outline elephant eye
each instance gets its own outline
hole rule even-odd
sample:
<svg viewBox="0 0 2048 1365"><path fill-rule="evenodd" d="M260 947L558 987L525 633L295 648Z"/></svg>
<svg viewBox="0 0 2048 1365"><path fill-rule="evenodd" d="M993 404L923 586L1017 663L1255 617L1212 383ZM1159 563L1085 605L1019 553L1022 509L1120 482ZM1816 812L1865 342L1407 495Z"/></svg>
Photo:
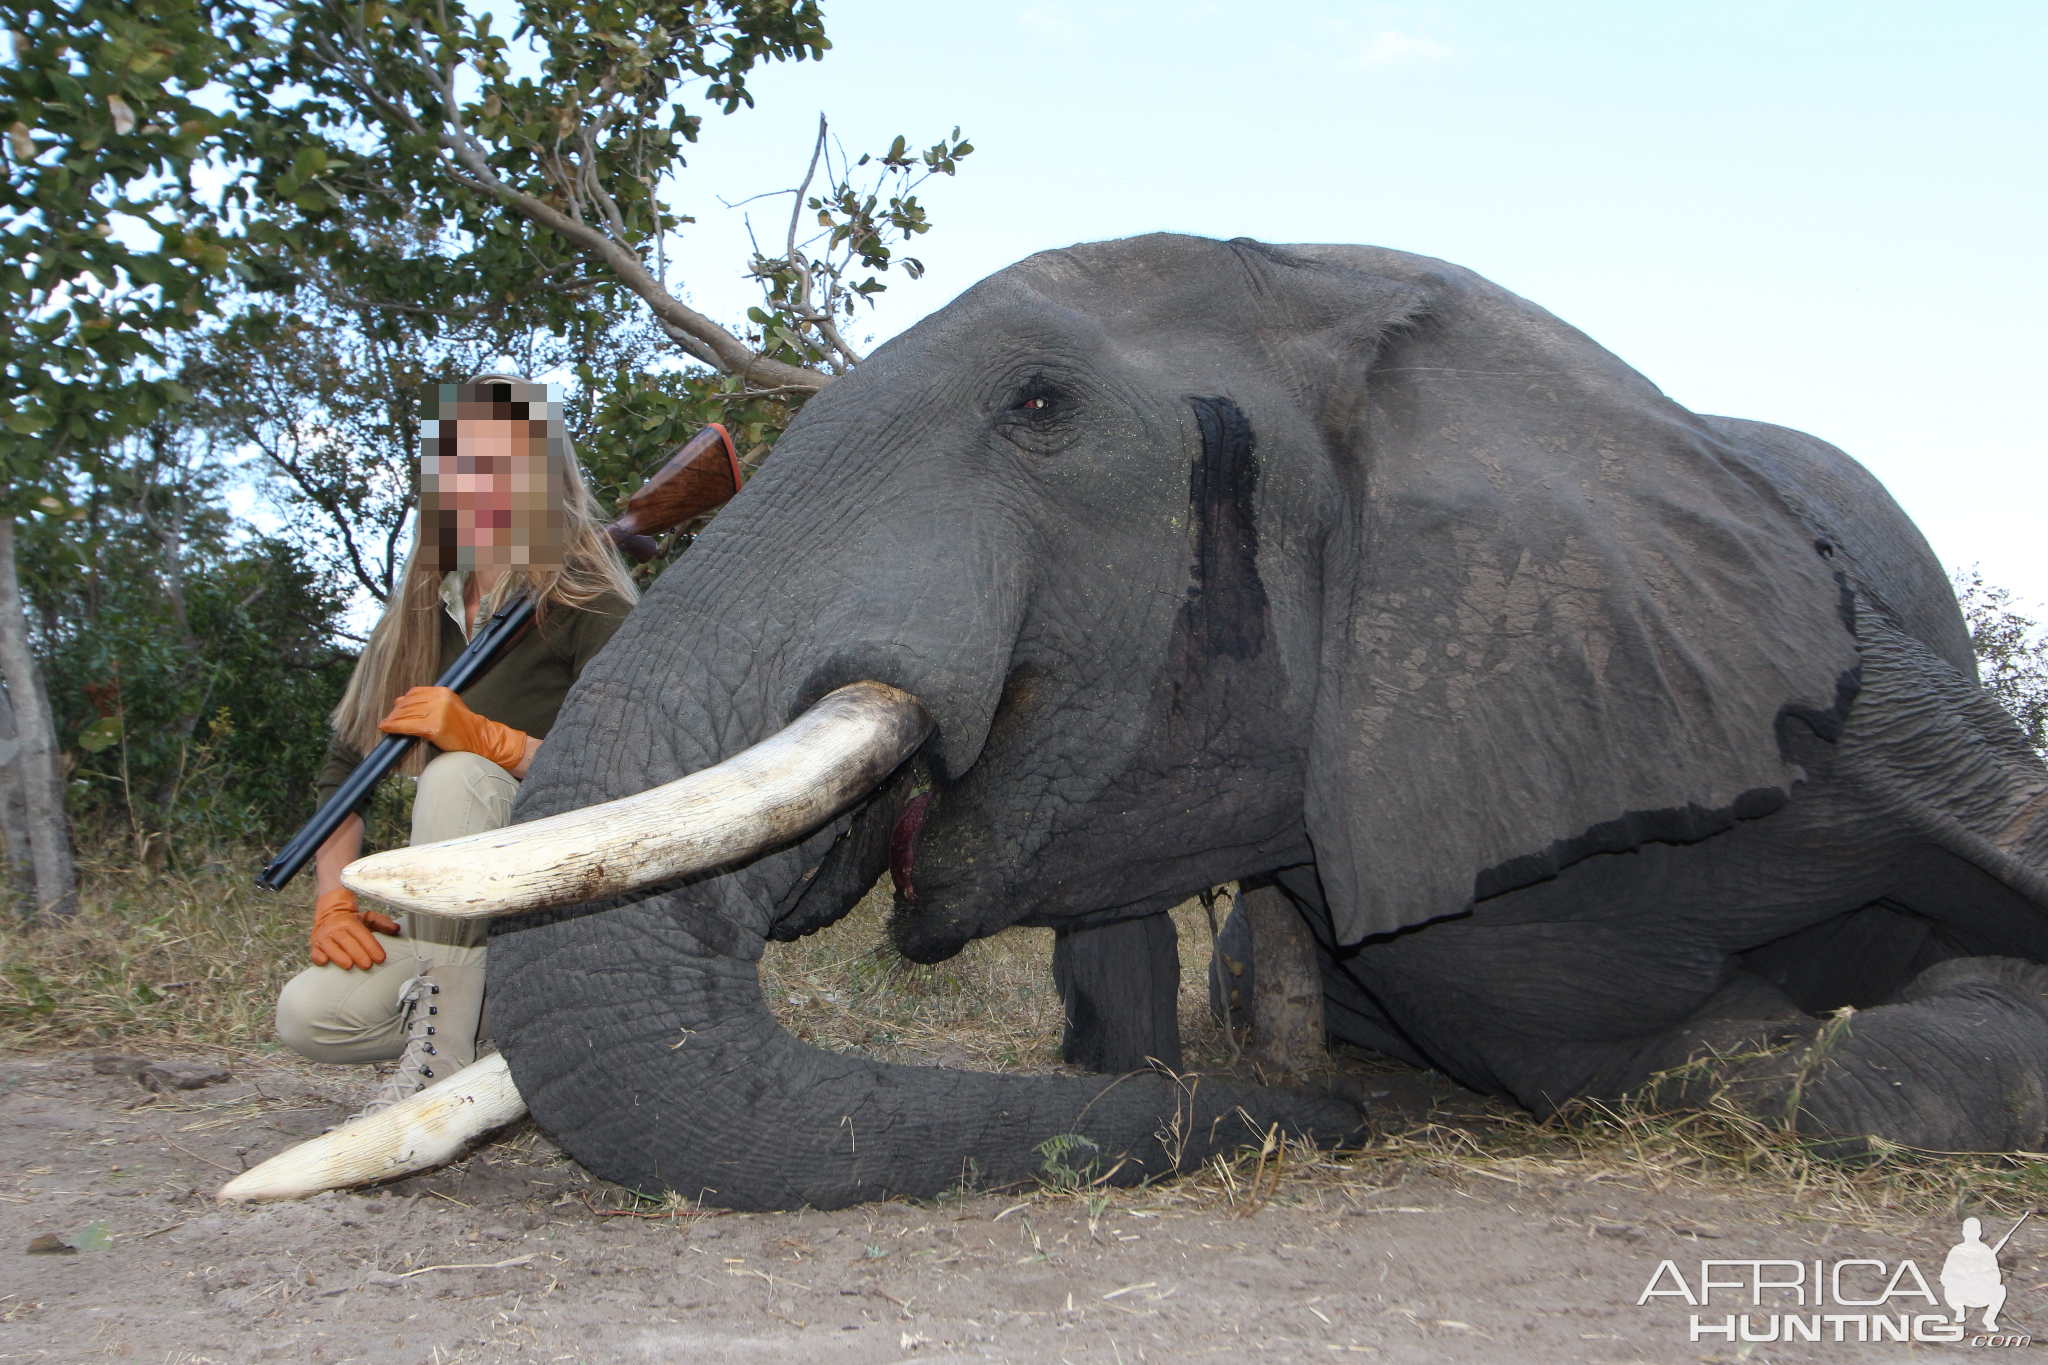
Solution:
<svg viewBox="0 0 2048 1365"><path fill-rule="evenodd" d="M1025 380L1012 394L1010 411L1014 414L1040 419L1056 415L1066 408L1061 391L1056 384L1042 374Z"/></svg>
<svg viewBox="0 0 2048 1365"><path fill-rule="evenodd" d="M1030 376L1008 396L1008 407L997 415L994 422L997 431L1011 443L1032 454L1042 456L1056 454L1070 446L1079 434L1077 405L1070 394L1045 376Z"/></svg>

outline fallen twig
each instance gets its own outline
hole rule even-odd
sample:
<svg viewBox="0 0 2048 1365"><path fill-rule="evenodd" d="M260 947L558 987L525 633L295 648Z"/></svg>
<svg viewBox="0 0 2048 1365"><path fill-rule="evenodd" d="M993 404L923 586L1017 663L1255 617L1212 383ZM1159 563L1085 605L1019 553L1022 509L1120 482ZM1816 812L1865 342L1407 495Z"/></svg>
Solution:
<svg viewBox="0 0 2048 1365"><path fill-rule="evenodd" d="M431 1272L451 1270L512 1268L536 1260L538 1253L528 1253L523 1255L493 1263L434 1265L396 1274L385 1273L388 1278L371 1282L387 1282L409 1278Z"/></svg>
<svg viewBox="0 0 2048 1365"><path fill-rule="evenodd" d="M816 1292L810 1287L785 1277L780 1277L748 1267L728 1268L727 1274L738 1276L752 1276L763 1279L770 1285L771 1293L777 1282L807 1292Z"/></svg>
<svg viewBox="0 0 2048 1365"><path fill-rule="evenodd" d="M196 1153L162 1133L152 1125L144 1124L154 1133L166 1143L189 1156L232 1174L241 1174L239 1170Z"/></svg>
<svg viewBox="0 0 2048 1365"><path fill-rule="evenodd" d="M911 1312L910 1305L915 1300L916 1294L907 1300L900 1300L877 1288L871 1288L869 1292L897 1306L902 1312L905 1319L913 1319L915 1315Z"/></svg>

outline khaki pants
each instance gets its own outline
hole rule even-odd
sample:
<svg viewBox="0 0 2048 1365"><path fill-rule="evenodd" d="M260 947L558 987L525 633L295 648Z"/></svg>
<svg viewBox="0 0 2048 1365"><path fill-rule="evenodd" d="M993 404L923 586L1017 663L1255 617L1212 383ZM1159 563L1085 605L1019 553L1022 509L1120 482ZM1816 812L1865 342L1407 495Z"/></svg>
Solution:
<svg viewBox="0 0 2048 1365"><path fill-rule="evenodd" d="M277 1002L276 1030L280 1040L313 1061L337 1063L374 1062L398 1058L406 1039L396 1000L402 984L418 973L421 957L444 967L481 969L485 963L488 922L406 913L403 937L378 936L387 958L367 971L330 964L310 967L288 982ZM431 760L419 778L410 843L416 845L499 829L507 824L519 782L496 764L474 754L450 752ZM460 1053L468 1056L468 1040L459 1041Z"/></svg>

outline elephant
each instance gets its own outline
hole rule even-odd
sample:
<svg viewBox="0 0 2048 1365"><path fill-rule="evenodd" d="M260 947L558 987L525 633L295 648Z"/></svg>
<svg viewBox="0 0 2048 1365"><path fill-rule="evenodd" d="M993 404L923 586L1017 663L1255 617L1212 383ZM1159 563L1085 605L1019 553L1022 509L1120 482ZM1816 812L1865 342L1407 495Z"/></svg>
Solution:
<svg viewBox="0 0 2048 1365"><path fill-rule="evenodd" d="M1545 1113L1577 1097L1623 1097L1706 1055L1783 1061L1756 1093L1799 1131L1948 1151L2038 1147L2048 1126L2048 781L2048 769L1978 681L1970 640L1939 562L1879 483L1839 449L1781 426L1691 413L1572 326L1464 268L1388 249L1155 235L1039 253L982 281L809 400L757 476L652 589L571 693L503 832L414 862L423 908L495 873L530 824L543 889L493 902L489 983L501 1052L536 1121L596 1175L733 1209L816 1207L1032 1180L1048 1139L1085 1137L1114 1182L1163 1176L1275 1130L1341 1145L1371 1116L1338 1095L1183 1074L1172 1022L1178 963L1169 908L1227 880L1278 888L1316 937L1330 1034ZM934 963L1013 925L1053 927L1072 1055L1120 1075L1008 1076L897 1066L816 1049L783 1032L763 1002L756 965L766 946L832 925L885 873L896 878L890 936L907 958ZM651 853L683 816L607 814L741 761L855 692L889 712L888 742L842 764L843 795L783 817L752 842L686 861ZM768 781L766 758L727 785L743 795Z"/></svg>

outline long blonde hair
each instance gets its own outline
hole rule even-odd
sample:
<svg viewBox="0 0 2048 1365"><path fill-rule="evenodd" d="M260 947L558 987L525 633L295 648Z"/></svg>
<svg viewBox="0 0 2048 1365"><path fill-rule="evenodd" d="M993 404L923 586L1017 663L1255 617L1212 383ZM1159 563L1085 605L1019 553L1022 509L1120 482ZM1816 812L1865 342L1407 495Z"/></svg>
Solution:
<svg viewBox="0 0 2048 1365"><path fill-rule="evenodd" d="M415 515L414 542L383 614L366 645L330 721L338 737L359 753L366 753L385 736L376 726L406 690L433 683L438 672L443 570ZM547 443L562 473L562 562L556 566L509 566L476 612L479 626L519 588L530 586L536 594L535 629L542 628L550 608L585 609L609 593L634 602L638 591L618 551L600 524L602 511L584 481L574 450L558 415L547 418ZM427 758L424 747L415 747L400 770L417 775ZM488 374L467 381L470 385L495 382L526 384L520 377Z"/></svg>

